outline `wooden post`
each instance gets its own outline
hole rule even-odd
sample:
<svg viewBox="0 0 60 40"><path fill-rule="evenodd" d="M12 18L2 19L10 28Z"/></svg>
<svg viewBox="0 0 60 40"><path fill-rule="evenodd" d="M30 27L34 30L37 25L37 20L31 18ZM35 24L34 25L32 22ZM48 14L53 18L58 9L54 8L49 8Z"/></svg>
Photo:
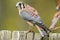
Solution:
<svg viewBox="0 0 60 40"><path fill-rule="evenodd" d="M49 38L49 40L59 40L56 38L58 38L57 34L58 35L57 33L50 33Z"/></svg>
<svg viewBox="0 0 60 40"><path fill-rule="evenodd" d="M57 40L60 40L60 33L58 33L58 35Z"/></svg>
<svg viewBox="0 0 60 40"><path fill-rule="evenodd" d="M2 30L1 32L0 30L0 40L11 40L11 31L6 30Z"/></svg>
<svg viewBox="0 0 60 40"><path fill-rule="evenodd" d="M14 31L11 33L11 31L8 31L8 30L2 30L2 31L0 31L0 40L41 40L41 36L40 33L29 32L28 34L27 31ZM60 40L60 33L49 33L49 40ZM47 40L46 38L45 40ZM11 34L13 34L11 35ZM27 34L26 33L27 33ZM27 38L26 38L27 37Z"/></svg>
<svg viewBox="0 0 60 40"><path fill-rule="evenodd" d="M19 34L19 40L25 40L25 35L24 31L20 31Z"/></svg>
<svg viewBox="0 0 60 40"><path fill-rule="evenodd" d="M35 37L34 40L41 40L41 37L40 33L35 33Z"/></svg>
<svg viewBox="0 0 60 40"><path fill-rule="evenodd" d="M31 32L27 34L27 40L33 40L33 33Z"/></svg>
<svg viewBox="0 0 60 40"><path fill-rule="evenodd" d="M12 40L25 40L25 35L24 31L13 31L12 34Z"/></svg>

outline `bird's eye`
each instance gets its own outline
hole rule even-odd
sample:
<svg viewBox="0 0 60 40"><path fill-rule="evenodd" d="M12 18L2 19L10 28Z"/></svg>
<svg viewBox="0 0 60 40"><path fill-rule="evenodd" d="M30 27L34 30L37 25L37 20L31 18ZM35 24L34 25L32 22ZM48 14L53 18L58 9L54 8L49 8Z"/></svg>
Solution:
<svg viewBox="0 0 60 40"><path fill-rule="evenodd" d="M21 2L19 5L22 10L21 4Z"/></svg>
<svg viewBox="0 0 60 40"><path fill-rule="evenodd" d="M18 4L21 5L21 4L22 3Z"/></svg>
<svg viewBox="0 0 60 40"><path fill-rule="evenodd" d="M23 8L25 8L24 3L23 4Z"/></svg>
<svg viewBox="0 0 60 40"><path fill-rule="evenodd" d="M19 3L19 5L21 9L25 8L25 7L24 3Z"/></svg>

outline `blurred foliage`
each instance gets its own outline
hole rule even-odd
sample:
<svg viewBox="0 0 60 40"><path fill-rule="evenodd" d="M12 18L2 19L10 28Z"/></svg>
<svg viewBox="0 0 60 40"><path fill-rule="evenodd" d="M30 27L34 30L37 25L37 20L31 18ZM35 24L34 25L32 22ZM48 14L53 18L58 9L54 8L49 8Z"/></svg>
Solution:
<svg viewBox="0 0 60 40"><path fill-rule="evenodd" d="M41 17L44 23L49 27L51 23L51 21L53 17L53 16L56 12L56 8L55 10L56 4L56 0L0 0L0 30L3 30L1 29L6 30L12 30L10 31L17 30L25 30L29 29L30 26L22 19L21 18L18 13L18 10L16 8L16 6L15 6L18 1L22 1L28 4L36 9L38 9L36 10L40 13L39 14ZM32 30L33 30L37 32L37 31L36 27L33 27ZM59 26L60 24L60 20L59 20L56 26Z"/></svg>
<svg viewBox="0 0 60 40"><path fill-rule="evenodd" d="M56 0L57 4L60 4L60 0Z"/></svg>

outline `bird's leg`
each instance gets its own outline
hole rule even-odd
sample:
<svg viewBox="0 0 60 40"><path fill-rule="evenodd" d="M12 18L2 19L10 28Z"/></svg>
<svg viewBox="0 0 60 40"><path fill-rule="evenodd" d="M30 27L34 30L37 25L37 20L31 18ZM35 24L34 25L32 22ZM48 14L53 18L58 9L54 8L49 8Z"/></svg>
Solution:
<svg viewBox="0 0 60 40"><path fill-rule="evenodd" d="M40 28L36 25L37 28L42 37L44 37L43 33L41 31L42 28Z"/></svg>
<svg viewBox="0 0 60 40"><path fill-rule="evenodd" d="M33 38L35 33L32 29L32 27L29 27L28 31L26 33L26 38L24 39L27 39L27 34L31 32L33 33ZM34 24L30 22L26 22L31 26L35 25Z"/></svg>
<svg viewBox="0 0 60 40"><path fill-rule="evenodd" d="M33 30L29 29L26 33L26 35L25 39L27 39L27 34L31 32L33 33L33 38L34 40L35 32Z"/></svg>
<svg viewBox="0 0 60 40"><path fill-rule="evenodd" d="M26 22L32 27L29 27L28 32L29 33L30 32L34 32L32 29L34 25L32 22Z"/></svg>
<svg viewBox="0 0 60 40"><path fill-rule="evenodd" d="M45 36L47 36L43 34L42 29L43 28L41 28L36 25L36 26L42 37L41 36L41 40L45 40Z"/></svg>
<svg viewBox="0 0 60 40"><path fill-rule="evenodd" d="M30 26L34 26L35 25L31 22L27 22Z"/></svg>

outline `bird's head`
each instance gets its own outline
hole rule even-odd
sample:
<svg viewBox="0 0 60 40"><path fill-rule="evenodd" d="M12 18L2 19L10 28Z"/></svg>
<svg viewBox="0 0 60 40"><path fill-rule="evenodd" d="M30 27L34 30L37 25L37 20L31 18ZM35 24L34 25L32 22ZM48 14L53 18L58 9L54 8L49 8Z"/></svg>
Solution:
<svg viewBox="0 0 60 40"><path fill-rule="evenodd" d="M23 10L21 9L25 8L25 3L23 2L17 2L16 4L16 8Z"/></svg>

